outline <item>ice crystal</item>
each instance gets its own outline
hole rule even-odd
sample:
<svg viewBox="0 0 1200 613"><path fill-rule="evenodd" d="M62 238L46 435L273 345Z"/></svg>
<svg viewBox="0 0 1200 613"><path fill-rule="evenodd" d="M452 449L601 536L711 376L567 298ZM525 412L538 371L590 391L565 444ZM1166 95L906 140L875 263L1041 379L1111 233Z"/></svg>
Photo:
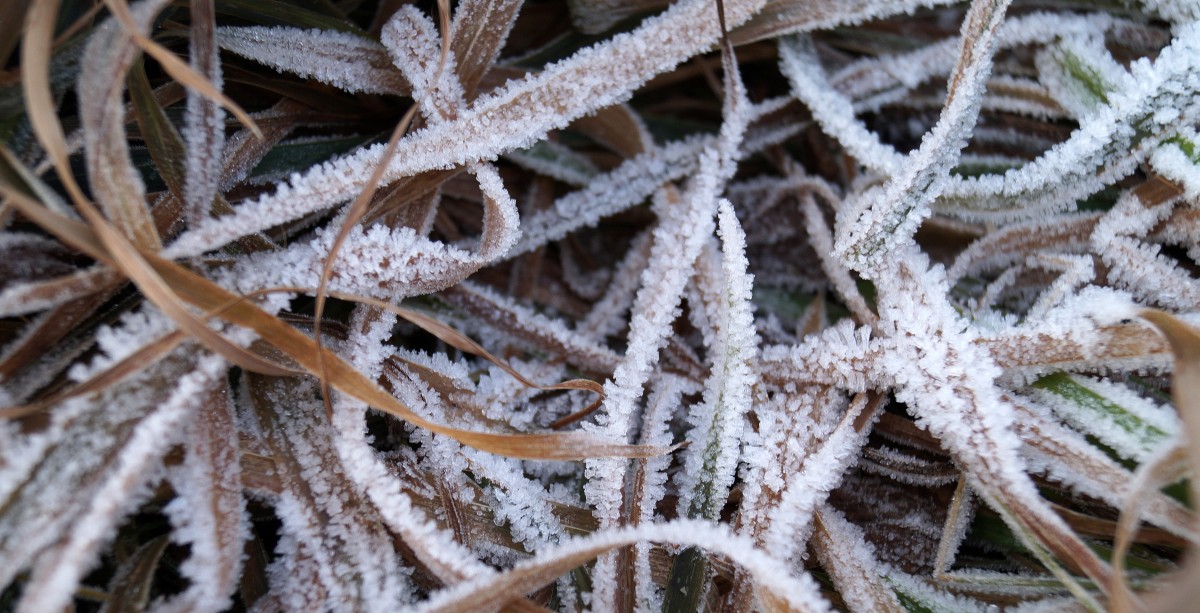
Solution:
<svg viewBox="0 0 1200 613"><path fill-rule="evenodd" d="M929 0L576 0L558 5L513 0L268 4L108 0L96 15L48 1L8 10L25 31L18 54L1 40L0 179L0 602L20 612L82 608L171 611L274 610L952 610L1104 608L1120 601L1127 583L1148 603L1177 580L1200 536L1173 480L1189 477L1187 395L1195 361L1139 320L1170 315L1191 328L1200 324L1200 14L1192 2L1068 3Z"/></svg>

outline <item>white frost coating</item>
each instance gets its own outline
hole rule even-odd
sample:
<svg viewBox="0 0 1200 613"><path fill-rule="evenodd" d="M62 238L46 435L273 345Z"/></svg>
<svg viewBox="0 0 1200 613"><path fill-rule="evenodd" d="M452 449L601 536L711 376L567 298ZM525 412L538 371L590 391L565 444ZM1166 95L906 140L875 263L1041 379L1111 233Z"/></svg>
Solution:
<svg viewBox="0 0 1200 613"><path fill-rule="evenodd" d="M155 609L155 613L217 612L229 609L242 572L243 543L250 537L250 521L242 494L241 471L238 457L241 451L234 422L234 410L226 389L217 388L220 399L209 392L206 397L214 400L189 422L184 443L187 451L186 462L167 471L177 496L162 508L174 528L171 535L174 542L189 546L189 556L180 566L180 573L191 582L189 588Z"/></svg>
<svg viewBox="0 0 1200 613"><path fill-rule="evenodd" d="M484 230L478 247L473 253L424 237L409 227L389 228L378 225L367 228L356 226L349 231L333 265L329 286L330 290L391 300L407 296L438 291L455 284L505 254L517 240L519 221L515 203L507 194L496 170L491 165L476 165L472 169L485 196ZM238 292L243 294L270 287L316 288L337 233L329 229L319 229L309 242L297 242L286 248L241 259L223 278Z"/></svg>
<svg viewBox="0 0 1200 613"><path fill-rule="evenodd" d="M1028 388L1024 393L1050 408L1058 418L1077 430L1095 437L1123 457L1142 464L1175 434L1183 429L1172 407L1153 403L1124 386L1106 380L1074 375L1069 375L1072 382L1098 395L1100 399L1067 397L1044 388ZM1121 416L1114 415L1113 411L1121 411Z"/></svg>
<svg viewBox="0 0 1200 613"><path fill-rule="evenodd" d="M405 5L398 10L384 26L381 32L381 40L393 62L413 87L412 96L419 104L424 115L431 123L436 124L453 118L466 110L465 92L457 76L456 60L452 53L443 58L437 28L427 16L413 5Z"/></svg>
<svg viewBox="0 0 1200 613"><path fill-rule="evenodd" d="M642 275L642 286L638 293L632 315L626 356L605 386L604 412L594 425L585 423L584 429L602 432L619 440L628 439L633 425L632 416L660 349L665 343L695 261L713 232L717 200L736 171L738 154L752 110L730 49L721 55L725 66L724 119L714 148L705 150L700 157L698 173L692 177L684 194L680 197L673 186L659 189L655 204L660 221L654 232L654 241L648 266ZM585 474L589 479L583 490L601 529L618 525L622 502L621 486L625 479L625 463L618 460L591 460L586 463ZM605 555L598 560L593 574L594 596L600 602L615 602L616 581L612 555Z"/></svg>
<svg viewBox="0 0 1200 613"><path fill-rule="evenodd" d="M267 402L266 409L255 409L263 416L265 440L274 453L281 492L273 505L281 526L277 555L266 570L273 594L291 610L349 608L388 612L408 603L413 592L406 569L392 545L392 537L348 477L333 450L337 434L325 419L315 386L311 381L263 379L256 380L255 403ZM276 407L287 407L281 413Z"/></svg>
<svg viewBox="0 0 1200 613"><path fill-rule="evenodd" d="M995 613L991 605L986 605L975 600L936 588L920 578L892 569L887 575L887 581L897 591L905 595L910 601L914 601L917 605L932 611L945 612L976 613Z"/></svg>
<svg viewBox="0 0 1200 613"><path fill-rule="evenodd" d="M1185 198L1194 202L1200 199L1200 163L1188 156L1177 142L1167 142L1157 148L1151 156L1149 161L1154 170L1183 188ZM1182 131L1180 136L1196 147L1196 143L1200 143L1200 135L1191 130Z"/></svg>
<svg viewBox="0 0 1200 613"><path fill-rule="evenodd" d="M532 145L549 131L567 126L574 119L621 101L650 78L707 49L719 36L719 27L711 13L715 9L709 0L691 0L676 4L661 15L648 19L634 32L620 34L479 99L468 112L454 120L423 129L402 140L381 184L386 185L400 177L492 159L507 151ZM164 254L173 258L195 255L218 248L241 236L257 232L353 198L367 182L385 147L382 143L293 176L289 185L282 185L277 192L238 206L234 214L208 222L181 236ZM741 0L725 3L726 21L731 28L747 20L766 0Z"/></svg>
<svg viewBox="0 0 1200 613"><path fill-rule="evenodd" d="M319 81L349 92L357 92L404 95L408 93L408 85L391 63L383 47L377 42L348 33L317 29L308 30L286 27L247 26L217 28L217 41L221 48L276 69Z"/></svg>
<svg viewBox="0 0 1200 613"><path fill-rule="evenodd" d="M690 419L694 426L691 437L698 443L687 450L679 501L680 514L718 520L734 480L745 416L752 406L752 392L759 379L751 366L757 354L758 338L755 330L751 300L753 277L747 273L748 262L745 256L745 236L728 201L723 199L718 206L718 231L723 244L719 293L716 304L704 305L715 327L715 337L709 350L712 357L712 372L705 386L703 402L693 411Z"/></svg>
<svg viewBox="0 0 1200 613"><path fill-rule="evenodd" d="M1108 276L1111 282L1136 294L1142 301L1184 311L1195 309L1200 303L1200 281L1170 258L1161 254L1159 245L1138 240L1172 212L1175 202L1171 200L1154 206L1146 206L1134 192L1126 192L1097 225L1091 237L1092 246L1109 268Z"/></svg>
<svg viewBox="0 0 1200 613"><path fill-rule="evenodd" d="M632 242L626 255L617 266L609 281L609 285L585 317L576 324L575 331L588 338L599 340L617 332L625 323L624 314L631 306L642 275L649 262L651 242L651 232L642 232Z"/></svg>
<svg viewBox="0 0 1200 613"><path fill-rule="evenodd" d="M937 210L969 220L1007 221L1032 218L1073 208L1076 201L1127 175L1161 143L1176 133L1179 127L1195 123L1200 116L1200 97L1194 95L1200 86L1200 26L1199 22L1179 27L1177 35L1153 63L1143 59L1131 64L1128 72L1108 95L1108 102L1088 115L1068 140L1055 146L1034 161L1004 174L965 178L952 178L946 186L943 197L936 206Z"/></svg>
<svg viewBox="0 0 1200 613"><path fill-rule="evenodd" d="M1106 94L1127 78L1127 73L1112 57L1105 46L1101 32L1089 32L1082 35L1076 35L1062 38L1057 44L1042 51L1035 57L1040 79L1058 103L1078 118L1086 116L1106 102Z"/></svg>
<svg viewBox="0 0 1200 613"><path fill-rule="evenodd" d="M854 428L854 421L863 410L866 400L865 396L850 406L834 429L827 436L817 436L820 448L801 451L802 462L793 473L779 475L784 483L783 492L778 505L767 512L767 529L758 541L773 557L794 561L801 553L811 533L814 512L826 499L829 493L840 484L847 469L857 461L861 448L866 443L869 427L859 431Z"/></svg>
<svg viewBox="0 0 1200 613"><path fill-rule="evenodd" d="M193 223L208 216L222 179L222 154L225 143L225 112L217 102L190 88L187 95L183 134L186 151L184 187L184 197L189 221ZM197 5L192 12L193 18L205 22L195 24L189 43L190 66L218 90L224 89L218 47L214 39L215 16L210 5L204 9Z"/></svg>
<svg viewBox="0 0 1200 613"><path fill-rule="evenodd" d="M1013 431L1014 415L1012 405L1004 399L994 383L1001 370L973 341L973 331L960 320L945 298L949 289L940 266L930 271L923 255L909 248L898 253L890 273L879 276L879 327L894 343L892 350L883 353L879 366L896 386L895 399L906 404L920 425L939 438L969 478L971 484L1035 552L1042 546L1028 541L1029 522L1037 522L1039 529L1052 531L1058 540L1084 547L1063 520L1048 507L1024 471L1024 459L1019 455L1020 441ZM1081 561L1092 578L1107 581L1108 567L1094 557ZM1079 585L1068 583L1077 596L1089 598ZM1055 574L1067 582L1067 575Z"/></svg>
<svg viewBox="0 0 1200 613"><path fill-rule="evenodd" d="M1121 508L1124 502L1123 492L1133 478L1132 474L1076 432L1056 422L1046 409L1018 397L1015 405L1018 411L1017 430L1025 443L1022 453L1026 458L1031 471L1041 473L1081 494L1102 500L1116 508ZM1194 541L1199 538L1192 524L1190 512L1176 501L1159 492L1154 492L1147 496L1142 511L1142 516L1149 521L1175 534Z"/></svg>
<svg viewBox="0 0 1200 613"><path fill-rule="evenodd" d="M414 507L404 484L366 440L366 425L364 419L367 407L362 403L339 394L334 397L333 427L336 431L332 437L334 449L347 477L377 511L388 528L403 538L421 562L442 581L454 582L477 575L487 569L471 551L455 540L453 534L441 529L421 510ZM353 365L374 378L381 374L383 361L390 353L384 344L397 317L389 313L381 314L379 320L366 326L361 309L352 321L351 347L350 358Z"/></svg>
<svg viewBox="0 0 1200 613"><path fill-rule="evenodd" d="M991 60L997 33L1008 5L1008 0L993 3L974 3L963 25L963 38L955 71L950 80L948 97L936 125L923 137L920 147L894 169L888 182L881 187L870 189L846 201L838 212L835 234L835 252L846 265L870 279L882 263L898 246L910 244L918 225L931 214L930 206L943 189L945 178L955 164L977 119L986 82L991 70Z"/></svg>
<svg viewBox="0 0 1200 613"><path fill-rule="evenodd" d="M720 162L715 152L707 151L701 157L701 172L681 201L676 191L660 190L657 200L661 220L655 229L649 265L642 275L642 286L637 295L632 313L626 355L604 386L605 398L603 410L594 423L583 424L584 431L597 431L618 439L628 439L632 426L632 417L644 387L670 331L670 324L678 315L678 305L694 261L713 230L717 188L715 171ZM584 493L602 529L619 525L626 461L599 459L586 461L585 473L588 478ZM596 595L603 601L612 602L615 591L615 572L611 555L599 559L593 576L601 579L595 583Z"/></svg>
<svg viewBox="0 0 1200 613"><path fill-rule="evenodd" d="M816 383L834 386L850 392L861 392L877 386L887 386L867 366L874 361L881 350L879 343L873 342L871 329L865 326L857 327L848 319L843 319L836 324L819 332L805 337L801 343L794 345L772 345L764 347L761 353L760 375L767 378L784 368L796 383Z"/></svg>
<svg viewBox="0 0 1200 613"><path fill-rule="evenodd" d="M159 404L135 426L129 438L120 448L118 457L112 464L113 469L89 498L86 509L72 520L70 530L54 545L39 555L16 611L32 613L62 609L70 602L76 586L95 562L99 548L112 537L118 522L147 495L146 480L156 463L182 433L182 426L205 397L205 390L225 376L228 364L221 358L210 354L197 359L195 368L176 380L176 386L168 398Z"/></svg>
<svg viewBox="0 0 1200 613"><path fill-rule="evenodd" d="M876 558L874 550L862 530L845 518L839 511L825 504L818 509L823 530L816 538L816 553L823 567L828 570L839 592L849 609L853 611L901 611L902 607L894 592L884 583L884 575L890 570L880 565Z"/></svg>
<svg viewBox="0 0 1200 613"><path fill-rule="evenodd" d="M613 372L620 360L616 353L604 345L571 330L562 320L549 317L517 302L483 285L465 281L448 292L446 297L457 305L485 320L505 336L521 342L529 342L530 336L559 348L573 362L584 368L606 372Z"/></svg>
<svg viewBox="0 0 1200 613"><path fill-rule="evenodd" d="M695 171L700 153L716 143L713 137L689 137L648 151L624 162L615 169L590 181L586 187L557 199L552 208L529 216L523 229L523 240L512 250L512 256L526 253L584 227L594 226L603 218L639 204L666 182L678 180Z"/></svg>
<svg viewBox="0 0 1200 613"><path fill-rule="evenodd" d="M674 522L604 530L540 552L531 560L517 564L510 572L525 575L542 568L560 569L564 572L609 550L643 541L655 541L687 546L698 546L724 555L749 572L760 590L766 588L793 611L819 613L831 610L814 581L806 573L795 577L787 572L788 565L763 553L749 539L731 533L723 526L700 521L680 520ZM512 596L525 593L545 583L532 578L510 585L505 574L492 571L476 579L464 582L439 592L415 610L422 613L438 611L451 606L461 607L465 603L475 604L480 612L497 610Z"/></svg>
<svg viewBox="0 0 1200 613"><path fill-rule="evenodd" d="M810 41L798 38L782 39L779 49L781 63L780 68L789 81L793 92L809 108L824 131L838 139L839 143L858 160L886 176L894 175L903 164L903 156L897 153L894 148L884 144L855 117L852 101L829 86L824 77L824 73Z"/></svg>
<svg viewBox="0 0 1200 613"><path fill-rule="evenodd" d="M698 386L687 380L670 374L659 379L649 395L642 425L640 443L665 447L670 446L673 442L670 430L670 423L681 403L683 394L698 392ZM671 463L671 457L666 455L645 459L641 469L644 479L641 485L640 496L634 499L640 523L649 523L655 521L657 503L667 495L668 469ZM650 546L646 543L638 543L635 547L635 591L638 604L652 611L661 609L662 591L652 578L650 559Z"/></svg>

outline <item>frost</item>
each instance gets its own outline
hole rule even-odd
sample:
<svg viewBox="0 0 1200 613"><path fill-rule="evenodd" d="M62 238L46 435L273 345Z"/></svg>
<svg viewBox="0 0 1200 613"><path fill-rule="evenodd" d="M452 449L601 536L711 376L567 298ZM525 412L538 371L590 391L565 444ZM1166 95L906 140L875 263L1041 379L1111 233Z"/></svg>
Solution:
<svg viewBox="0 0 1200 613"><path fill-rule="evenodd" d="M0 584L24 611L64 609L85 583L117 606L130 581L153 587L155 611L277 610L659 610L689 599L719 610L829 610L829 599L853 610L978 610L998 602L1053 608L1111 602L1106 526L1125 506L1131 483L1177 446L1181 420L1169 401L1170 345L1137 318L1145 304L1200 324L1200 283L1196 280L1200 26L1190 3L1156 0L1136 4L1153 20L1101 5L1027 6L1006 19L1007 0L872 0L791 2L755 0L574 0L563 7L469 0L349 11L298 10L293 21L324 27L224 26L198 2L187 14L190 69L240 100L250 89L261 138L229 123L216 103L151 71L157 103L180 110L178 160L130 152L123 87L138 45L120 25L96 25L67 114L90 190L111 229L65 203L23 121L3 123L0 292ZM1131 516L1150 523L1127 561L1166 570L1198 539L1192 511L1162 491L1143 491ZM145 300L151 272L216 334L276 364L302 364L315 376L273 376L227 363ZM329 152L331 140L370 144L283 177L293 144ZM154 23L158 0L134 8L134 25L158 39L183 33L183 11ZM147 194L168 162L187 171L184 193ZM410 109L412 120L385 161L378 131ZM512 39L568 17L580 28L535 42ZM532 442L502 457L473 446L512 435ZM632 457L576 453L582 439L608 441ZM328 306L318 327L310 305L327 271ZM680 83L712 85L684 103L667 92ZM170 533L149 537L128 519L148 515ZM1131 577L1139 591L1170 580L1153 571ZM320 327L325 373L306 337ZM163 564L184 583L162 590ZM380 188L357 203L378 169ZM265 592L248 579L265 569Z"/></svg>
<svg viewBox="0 0 1200 613"><path fill-rule="evenodd" d="M358 92L404 94L408 92L408 85L394 67L379 43L348 33L317 29L305 30L295 28L251 26L247 27L226 27L217 29L217 41L222 48L272 67L280 71L286 71L305 78L312 78L350 92Z"/></svg>

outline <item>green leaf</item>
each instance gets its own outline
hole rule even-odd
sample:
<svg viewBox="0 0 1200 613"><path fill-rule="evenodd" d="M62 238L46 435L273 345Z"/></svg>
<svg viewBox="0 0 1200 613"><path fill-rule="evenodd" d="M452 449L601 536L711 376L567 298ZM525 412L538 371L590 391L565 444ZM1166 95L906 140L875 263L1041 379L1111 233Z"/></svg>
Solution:
<svg viewBox="0 0 1200 613"><path fill-rule="evenodd" d="M1147 406L1135 407L1128 402L1134 398L1133 393L1119 401L1097 391L1103 389L1080 377L1060 372L1043 377L1032 384L1032 388L1050 393L1041 395L1042 399L1049 400L1052 410L1060 417L1076 428L1092 436L1124 457L1140 461L1162 445L1169 437L1168 431L1146 419L1154 408Z"/></svg>

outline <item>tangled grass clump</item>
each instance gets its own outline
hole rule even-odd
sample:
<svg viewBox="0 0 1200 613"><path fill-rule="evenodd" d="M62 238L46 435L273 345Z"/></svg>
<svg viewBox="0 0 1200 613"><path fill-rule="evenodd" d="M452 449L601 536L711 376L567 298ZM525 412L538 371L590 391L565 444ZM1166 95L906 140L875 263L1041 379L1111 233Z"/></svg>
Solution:
<svg viewBox="0 0 1200 613"><path fill-rule="evenodd" d="M637 0L372 2L360 0L39 0L0 7L0 609L5 611L578 610L748 611L1179 610L1200 595L1192 485L1200 457L1200 6L1189 0L1031 2L1007 0Z"/></svg>

